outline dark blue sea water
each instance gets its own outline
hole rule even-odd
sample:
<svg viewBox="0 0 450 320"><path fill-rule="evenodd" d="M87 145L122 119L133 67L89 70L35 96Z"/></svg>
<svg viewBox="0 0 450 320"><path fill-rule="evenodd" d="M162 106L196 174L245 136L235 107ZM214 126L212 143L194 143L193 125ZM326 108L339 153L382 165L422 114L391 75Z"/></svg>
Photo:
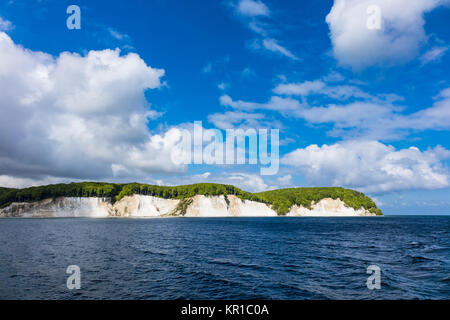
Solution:
<svg viewBox="0 0 450 320"><path fill-rule="evenodd" d="M123 219L0 219L0 298L5 299L266 299L450 299L450 216L389 216L383 217L340 218L221 218ZM81 290L68 290L66 286L66 269L68 265L78 265L81 270ZM369 290L366 286L366 268L374 263L382 270L380 290Z"/></svg>

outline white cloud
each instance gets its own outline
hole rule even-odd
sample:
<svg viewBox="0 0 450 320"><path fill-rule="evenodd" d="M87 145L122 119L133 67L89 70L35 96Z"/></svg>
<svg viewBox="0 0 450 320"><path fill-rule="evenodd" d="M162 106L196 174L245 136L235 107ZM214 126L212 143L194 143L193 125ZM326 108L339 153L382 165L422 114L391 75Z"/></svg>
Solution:
<svg viewBox="0 0 450 320"><path fill-rule="evenodd" d="M283 56L293 60L299 60L299 58L284 46L279 43L279 41L271 37L270 34L278 33L271 22L266 18L270 15L270 11L268 8L263 2L255 0L241 0L236 4L232 4L238 14L244 17L245 22L251 30L260 36L260 38L247 42L247 46L251 49L257 51L261 50Z"/></svg>
<svg viewBox="0 0 450 320"><path fill-rule="evenodd" d="M450 150L439 147L422 151L414 147L397 150L393 147L374 141L347 141L330 145L324 145L320 147L316 145L311 145L305 148L295 150L282 158L281 163L296 167L306 178L309 184L317 186L326 186L330 185L354 188L366 192L378 193L398 190L419 189L431 189L444 188L450 186L450 175L447 167L443 165L442 161L450 158Z"/></svg>
<svg viewBox="0 0 450 320"><path fill-rule="evenodd" d="M336 84L343 81L342 75L335 73L330 73L329 75L317 80L292 83L286 83L286 79L282 79L283 83L276 86L273 90L273 92L280 95L299 96L301 97L303 101L306 101L308 96L319 95L335 100L360 100L369 101L375 103L391 103L395 101L402 101L404 98L395 94L384 94L372 95L362 90L358 87L354 85L342 84Z"/></svg>
<svg viewBox="0 0 450 320"><path fill-rule="evenodd" d="M284 47L279 44L276 39L265 38L267 39L263 39L262 44L264 48L270 51L275 53L280 54L294 60L298 60L300 59L296 56L290 51Z"/></svg>
<svg viewBox="0 0 450 320"><path fill-rule="evenodd" d="M396 106L387 101L364 102L356 102L340 105L332 104L325 107L315 107L301 111L298 115L311 123L315 124L330 123L334 125L330 135L344 137L362 137L366 139L400 139L409 133L427 130L446 130L450 129L450 101L449 88L441 92L432 106L413 113L407 114L400 113L404 108Z"/></svg>
<svg viewBox="0 0 450 320"><path fill-rule="evenodd" d="M220 103L225 106L229 106L235 109L243 110L247 111L260 110L270 110L279 112L286 115L292 114L292 112L298 113L303 107L301 103L297 100L288 97L284 98L276 96L271 97L271 98L268 102L264 103L246 102L241 100L235 101L228 95L224 95L220 97Z"/></svg>
<svg viewBox="0 0 450 320"><path fill-rule="evenodd" d="M420 59L423 65L431 62L440 60L444 55L448 49L448 47L434 47L422 55Z"/></svg>
<svg viewBox="0 0 450 320"><path fill-rule="evenodd" d="M327 82L340 82L344 80L345 80L344 76L341 74L335 71L332 71L324 77L323 80Z"/></svg>
<svg viewBox="0 0 450 320"><path fill-rule="evenodd" d="M349 66L357 70L376 65L391 65L406 62L416 57L422 44L428 40L424 30L424 14L443 4L450 2L446 0L417 0L413 1L407 0L335 0L333 6L326 19L330 29L330 35L333 46L333 53L341 65ZM367 21L373 13L367 14L368 6L378 6L381 14L381 29L371 29L367 27Z"/></svg>
<svg viewBox="0 0 450 320"><path fill-rule="evenodd" d="M279 44L277 40L270 38L266 38L261 40L259 39L255 39L251 41L248 43L248 47L254 50L260 50L264 49L266 52L269 51L278 55L284 56L293 60L298 60L300 59L296 56L290 51L284 47Z"/></svg>
<svg viewBox="0 0 450 320"><path fill-rule="evenodd" d="M231 173L226 179L232 184L246 191L255 192L260 192L268 190L269 188L260 175L255 174L237 173Z"/></svg>
<svg viewBox="0 0 450 320"><path fill-rule="evenodd" d="M263 22L255 20L248 22L248 27L254 32L264 37L268 35L269 31L267 30L268 28L268 23Z"/></svg>
<svg viewBox="0 0 450 320"><path fill-rule="evenodd" d="M170 151L180 138L180 131L174 128L161 135L151 135L147 127L148 120L158 115L150 106L144 95L145 90L160 88L164 70L150 67L136 54L121 55L119 50L90 51L86 56L65 52L56 57L45 53L28 50L16 45L7 34L0 32L0 103L2 115L0 119L0 175L38 179L42 177L55 177L77 179L103 179L117 175L132 177L140 176L153 172L180 172L186 168L171 163Z"/></svg>
<svg viewBox="0 0 450 320"><path fill-rule="evenodd" d="M445 130L450 129L450 88L442 90L440 94L435 97L435 101L432 106L409 114L405 114L406 107L400 104L405 99L395 94L384 94L372 95L355 86L342 84L330 84L323 80L316 80L296 83L282 83L273 89L274 93L284 95L288 97L272 96L266 103L258 103L239 100L234 100L228 95L221 96L220 101L222 105L229 106L235 109L245 111L270 110L278 112L285 117L292 118L304 119L311 124L332 124L333 128L327 134L337 137L377 140L387 139L392 140L398 140L413 132L428 130ZM316 95L322 96L320 100L322 106L314 106L317 102ZM292 96L298 96L295 100Z"/></svg>
<svg viewBox="0 0 450 320"><path fill-rule="evenodd" d="M169 186L193 184L194 183L208 183L231 184L245 191L252 192L260 192L276 188L273 186L269 186L259 174L246 173L242 172L226 172L216 173L206 172L204 173L191 175L175 176L169 177L164 180L164 185Z"/></svg>
<svg viewBox="0 0 450 320"><path fill-rule="evenodd" d="M344 106L332 105L325 107L316 107L308 109L301 116L311 123L334 123L343 128L355 127L359 123L362 125L369 125L364 121L375 121L374 119L386 118L392 114L392 107L373 104L356 102Z"/></svg>
<svg viewBox="0 0 450 320"><path fill-rule="evenodd" d="M125 40L129 40L130 38L127 34L121 33L118 31L112 28L108 28L108 32L109 32L111 36L117 40L121 41Z"/></svg>
<svg viewBox="0 0 450 320"><path fill-rule="evenodd" d="M250 113L240 112L228 111L224 113L218 113L212 114L208 116L208 121L212 123L216 127L224 130L228 129L232 129L236 127L245 128L260 128L265 117L263 114L257 113Z"/></svg>
<svg viewBox="0 0 450 320"><path fill-rule="evenodd" d="M56 178L50 177L46 177L39 179L26 178L14 177L6 175L0 175L0 186L8 188L23 188L33 186L46 185L51 184L62 183L66 183L73 182L66 179Z"/></svg>
<svg viewBox="0 0 450 320"><path fill-rule="evenodd" d="M281 84L276 87L273 91L277 94L294 95L310 95L311 93L315 93L323 90L326 86L325 82L318 80L313 81L307 81L300 83L293 83Z"/></svg>
<svg viewBox="0 0 450 320"><path fill-rule="evenodd" d="M276 180L279 185L284 186L288 186L292 185L292 175L288 174L289 175L282 176L280 177Z"/></svg>
<svg viewBox="0 0 450 320"><path fill-rule="evenodd" d="M229 84L222 82L220 83L219 83L217 87L221 90L223 91L227 89L229 86Z"/></svg>
<svg viewBox="0 0 450 320"><path fill-rule="evenodd" d="M9 31L13 29L14 28L13 24L9 21L4 19L1 17L0 18L0 32L3 31Z"/></svg>
<svg viewBox="0 0 450 320"><path fill-rule="evenodd" d="M210 172L206 172L200 175L202 178L208 179L207 178L212 174Z"/></svg>
<svg viewBox="0 0 450 320"><path fill-rule="evenodd" d="M257 16L267 16L271 13L270 12L268 8L263 2L255 0L240 0L238 4L236 6L236 11L240 14L246 16L254 17Z"/></svg>
<svg viewBox="0 0 450 320"><path fill-rule="evenodd" d="M286 112L298 108L298 102L288 98L287 99L276 97L265 104L255 103L240 101L233 101L229 95L222 95L219 100L221 105L230 107L236 110L210 114L208 117L208 121L214 125L215 127L223 130L240 128L241 129L247 129L252 128L256 130L266 128L276 128L280 129L283 127L281 122L273 119L262 113L257 113L251 112L257 109L273 110L280 112Z"/></svg>
<svg viewBox="0 0 450 320"><path fill-rule="evenodd" d="M358 98L369 99L373 97L357 87L349 85L342 85L330 86L321 80L315 80L313 81L307 81L299 83L293 83L281 84L276 87L273 91L277 94L290 95L294 95L307 96L315 94L325 95L329 97L334 99L345 100L351 98Z"/></svg>

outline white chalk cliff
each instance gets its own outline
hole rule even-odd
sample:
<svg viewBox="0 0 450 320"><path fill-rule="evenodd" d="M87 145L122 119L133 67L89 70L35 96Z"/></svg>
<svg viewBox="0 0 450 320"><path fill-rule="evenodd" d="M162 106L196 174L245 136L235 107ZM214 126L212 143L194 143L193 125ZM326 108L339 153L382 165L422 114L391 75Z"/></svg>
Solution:
<svg viewBox="0 0 450 320"><path fill-rule="evenodd" d="M124 197L113 204L106 198L97 198L63 197L32 202L13 203L6 207L0 209L0 217L93 217L97 218L114 217L166 217L173 216L196 217L266 217L277 216L277 214L270 206L263 203L241 199L233 195L223 196L210 196L198 195L185 200L173 199L165 199L152 196L138 195ZM371 216L376 215L362 208L357 210L348 207L339 199L326 198L312 204L311 209L300 206L294 205L287 214L287 216Z"/></svg>
<svg viewBox="0 0 450 320"><path fill-rule="evenodd" d="M15 202L4 208L0 209L0 217L109 217L111 205L107 199L101 198L60 197L55 199L46 199L34 202Z"/></svg>
<svg viewBox="0 0 450 320"><path fill-rule="evenodd" d="M324 198L317 203L313 203L311 206L311 210L302 206L293 205L290 210L287 216L302 216L317 217L324 216L322 217L331 216L375 216L375 214L370 212L363 208L356 210L353 208L345 206L345 203L339 199Z"/></svg>

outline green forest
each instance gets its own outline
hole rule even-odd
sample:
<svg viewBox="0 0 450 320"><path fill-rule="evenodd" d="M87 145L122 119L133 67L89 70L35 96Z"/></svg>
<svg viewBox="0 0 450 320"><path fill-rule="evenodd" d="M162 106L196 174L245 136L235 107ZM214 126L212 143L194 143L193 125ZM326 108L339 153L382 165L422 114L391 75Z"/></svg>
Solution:
<svg viewBox="0 0 450 320"><path fill-rule="evenodd" d="M317 202L324 198L341 199L349 207L357 209L362 207L378 215L382 215L381 211L371 199L362 193L353 190L336 187L312 188L292 188L275 190L258 193L247 192L231 185L208 183L202 183L180 186L162 186L134 183L122 184L94 182L81 182L79 183L57 184L19 189L4 188L0 187L0 208L5 207L14 202L32 202L49 198L66 197L96 197L109 198L113 202L117 201L126 196L137 194L176 199L187 199L197 195L213 196L218 195L234 195L244 200L252 200L269 204L280 215L285 215L294 204L310 208L313 201Z"/></svg>
<svg viewBox="0 0 450 320"><path fill-rule="evenodd" d="M290 209L292 205L302 205L302 206L310 209L313 201L316 203L324 198L341 199L347 206L355 209L359 209L362 207L378 215L382 215L381 211L371 199L360 192L354 190L337 187L317 187L315 188L293 188L281 189L263 192L255 194L259 197L266 203L270 203L275 211L280 215L286 214Z"/></svg>

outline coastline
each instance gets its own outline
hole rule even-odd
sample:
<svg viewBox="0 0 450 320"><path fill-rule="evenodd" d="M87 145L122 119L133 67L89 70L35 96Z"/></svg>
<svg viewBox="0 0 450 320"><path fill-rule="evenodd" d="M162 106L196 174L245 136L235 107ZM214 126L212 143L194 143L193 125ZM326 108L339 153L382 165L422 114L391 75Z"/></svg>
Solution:
<svg viewBox="0 0 450 320"><path fill-rule="evenodd" d="M194 218L263 217L344 217L365 216L374 216L376 215L363 208L356 210L347 206L339 199L325 198L316 203L313 202L310 208L297 205L293 205L285 215L278 215L272 206L264 203L248 200L243 200L233 195L208 196L200 195L185 199L166 199L152 196L138 195L133 195L125 197L114 203L109 198L83 197L68 197L48 198L43 200L31 202L14 202L5 207L0 209L0 217L41 218L76 218L80 217L95 218L173 218L177 217Z"/></svg>

